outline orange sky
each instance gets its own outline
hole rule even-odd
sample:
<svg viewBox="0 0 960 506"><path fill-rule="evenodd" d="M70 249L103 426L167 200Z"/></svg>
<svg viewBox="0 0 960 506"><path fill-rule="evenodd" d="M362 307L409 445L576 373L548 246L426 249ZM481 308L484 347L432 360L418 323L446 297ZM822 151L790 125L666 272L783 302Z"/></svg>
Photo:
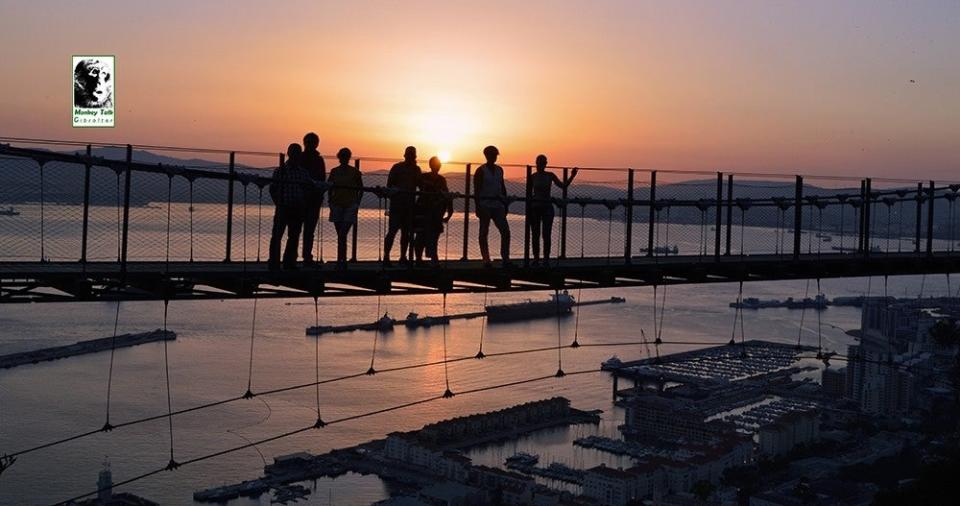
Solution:
<svg viewBox="0 0 960 506"><path fill-rule="evenodd" d="M506 162L528 163L542 151L556 164L625 166L670 169L763 171L960 179L960 72L955 49L960 46L960 5L956 2L891 3L806 1L802 2L571 2L561 0L541 2L199 2L129 3L125 2L1 2L0 54L6 70L0 84L0 135L278 151L310 129L320 133L325 153L347 145L360 155L399 156L406 144L418 145L422 157L445 150L456 160L477 160L484 144L498 144ZM117 128L93 131L70 128L70 55L87 53L116 54Z"/></svg>

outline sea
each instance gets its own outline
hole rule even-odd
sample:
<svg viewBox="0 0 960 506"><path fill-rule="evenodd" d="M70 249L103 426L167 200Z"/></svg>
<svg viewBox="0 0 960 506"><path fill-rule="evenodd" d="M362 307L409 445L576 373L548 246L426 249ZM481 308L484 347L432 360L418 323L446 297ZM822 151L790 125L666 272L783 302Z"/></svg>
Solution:
<svg viewBox="0 0 960 506"><path fill-rule="evenodd" d="M111 424L167 413L166 363L169 367L170 398L174 411L240 396L250 388L254 393L300 385L285 392L229 402L173 417L173 458L180 462L242 446L312 424L319 410L325 421L364 414L443 394L448 385L455 396L359 418L248 447L157 474L116 488L164 504L191 504L194 491L258 477L275 456L301 451L321 453L384 437L391 432L413 430L433 422L555 396L566 396L577 409L603 411L599 425L578 425L541 431L507 442L484 445L465 452L475 463L498 466L517 450L540 455L541 466L558 461L580 469L597 465L630 466L629 459L572 446L573 439L593 434L616 437L624 413L612 403L612 378L601 372L523 382L557 372L599 370L600 363L614 355L624 360L644 358L657 350L638 343L642 332L652 341L655 329L652 287L574 290L571 294L583 301L623 297L627 302L578 308L568 317L503 324L487 324L484 319L455 320L448 326L408 329L401 325L386 333L360 331L314 337L304 334L307 326L370 322L385 313L399 319L414 311L422 316L482 311L484 304L548 299L550 292L450 294L444 303L442 295L340 297L288 299L171 301L166 326L177 333L176 341L117 349L112 360L108 351L0 371L0 454L13 452L102 427L109 416ZM0 504L25 505L56 503L97 489L98 473L109 465L115 483L164 466L170 459L170 432L166 417L97 434L22 455L0 477ZM145 331L163 327L164 303L156 301L0 304L0 353L17 352L108 336L117 333ZM670 341L724 344L732 338L735 311L727 305L739 296L735 282L660 287L663 309L660 355L700 348ZM852 307L830 307L822 312L781 309L745 310L744 338L813 345L841 353L855 340L845 332L859 327L860 310ZM827 297L886 294L904 297L943 295L956 288L945 275L825 279L819 288ZM395 490L375 476L352 474L304 483L312 492L302 504L367 504L389 497ZM813 297L817 292L817 280L745 283L743 296L760 298ZM611 344L606 346L554 349L364 375L371 363L379 370L477 355L481 341L485 354L580 343ZM596 237L578 238L574 219L568 256L577 256L580 243L601 252L621 239L607 222L588 220L584 230L595 230ZM153 210L134 251L141 256L163 256L165 211ZM27 227L6 227L8 249L0 256L28 258L38 250ZM695 251L705 227L677 225L663 244L679 243L682 252ZM105 207L91 213L101 228L99 257L111 256L114 213ZM48 251L58 252L58 234L72 241L77 231L62 224L47 227ZM197 240L196 257L216 258L223 244ZM374 210L364 210L361 230L378 230L383 220ZM743 237L769 244L775 231L748 229ZM441 243L442 256L459 257L459 235L454 245ZM238 499L229 504L271 504L269 493L257 499ZM321 380L349 375L358 376L313 387L317 375ZM375 241L364 235L361 251L375 252ZM176 241L176 255L186 254L185 234ZM261 242L242 245L250 259ZM23 206L23 218L36 213L35 206ZM516 382L513 386L456 394ZM334 249L327 229L326 255Z"/></svg>

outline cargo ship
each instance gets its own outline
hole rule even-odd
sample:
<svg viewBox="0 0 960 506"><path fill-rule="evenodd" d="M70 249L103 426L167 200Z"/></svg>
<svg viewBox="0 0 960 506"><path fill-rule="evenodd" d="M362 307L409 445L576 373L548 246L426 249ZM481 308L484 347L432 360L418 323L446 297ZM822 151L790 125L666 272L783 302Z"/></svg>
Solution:
<svg viewBox="0 0 960 506"><path fill-rule="evenodd" d="M519 303L485 306L488 322L505 322L541 318L546 318L570 314L575 303L575 299L566 290L561 293L552 295L548 301L535 301L529 300Z"/></svg>
<svg viewBox="0 0 960 506"><path fill-rule="evenodd" d="M0 209L0 216L16 216L20 215L20 212L15 210L12 206L11 206L6 209Z"/></svg>

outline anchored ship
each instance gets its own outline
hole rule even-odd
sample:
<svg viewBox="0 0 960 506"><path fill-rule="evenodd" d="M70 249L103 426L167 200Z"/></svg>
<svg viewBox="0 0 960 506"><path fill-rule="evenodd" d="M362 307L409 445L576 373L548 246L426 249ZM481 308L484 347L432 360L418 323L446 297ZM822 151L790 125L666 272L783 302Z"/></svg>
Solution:
<svg viewBox="0 0 960 506"><path fill-rule="evenodd" d="M545 301L535 301L529 300L518 303L486 306L488 322L502 322L551 317L570 314L575 303L575 299L566 290L561 293L552 295L550 299Z"/></svg>

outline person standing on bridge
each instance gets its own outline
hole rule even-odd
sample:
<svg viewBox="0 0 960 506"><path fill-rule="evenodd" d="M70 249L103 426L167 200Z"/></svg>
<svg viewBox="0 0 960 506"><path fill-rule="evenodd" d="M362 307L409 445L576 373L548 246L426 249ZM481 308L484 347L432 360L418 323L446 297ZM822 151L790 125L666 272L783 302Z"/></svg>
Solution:
<svg viewBox="0 0 960 506"><path fill-rule="evenodd" d="M313 267L313 250L315 234L319 221L320 211L322 207L324 198L324 191L322 187L316 186L308 189L306 196L306 211L303 228L303 245L302 252L304 267ZM320 139L316 133L310 132L303 137L303 147L302 164L315 184L322 183L326 180L326 171L325 162L318 150Z"/></svg>
<svg viewBox="0 0 960 506"><path fill-rule="evenodd" d="M509 257L510 247L510 232L507 220L507 195L502 167L496 164L499 152L495 146L488 146L482 150L487 162L479 167L474 175L473 182L475 189L476 215L479 219L479 244L484 265L489 268L491 264L488 239L491 220L500 232L500 245L502 261L505 268L511 266Z"/></svg>
<svg viewBox="0 0 960 506"><path fill-rule="evenodd" d="M536 172L531 174L527 183L531 189L532 200L528 204L526 211L532 239L533 265L539 265L540 257L540 240L542 235L544 265L549 267L552 239L552 226L555 215L554 207L551 196L551 191L553 184L565 190L570 185L579 171L575 167L569 177L562 181L553 173L546 170L547 164L547 157L541 153L536 159Z"/></svg>
<svg viewBox="0 0 960 506"><path fill-rule="evenodd" d="M282 259L283 269L296 270L300 234L306 209L306 192L312 183L309 175L301 164L302 148L298 143L289 144L287 152L287 159L283 165L274 170L269 188L270 195L276 207L275 211L269 248L268 266L272 270L279 270L281 266L280 248L284 230L287 234L287 240Z"/></svg>
<svg viewBox="0 0 960 506"><path fill-rule="evenodd" d="M388 173L387 187L390 197L388 229L384 239L384 258L383 263L385 267L391 266L390 256L396 233L400 231L400 263L407 263L413 259L408 259L409 248L412 244L416 193L422 172L416 162L417 156L416 147L408 146L404 153L404 160L394 165Z"/></svg>
<svg viewBox="0 0 960 506"><path fill-rule="evenodd" d="M330 188L330 210L329 221L334 224L337 235L337 269L346 269L347 253L347 242L351 228L356 224L360 204L363 193L362 188L362 176L359 168L350 164L352 154L350 148L341 148L337 154L339 165L331 170L328 181Z"/></svg>
<svg viewBox="0 0 960 506"><path fill-rule="evenodd" d="M454 212L453 207L453 201L450 196L446 178L439 173L441 166L440 159L435 156L430 158L429 165L431 171L422 175L419 183L420 191L416 205L416 214L418 221L418 228L415 240L415 249L417 265L421 265L424 249L435 267L439 263L438 250L439 238L444 229L444 224L450 220Z"/></svg>

